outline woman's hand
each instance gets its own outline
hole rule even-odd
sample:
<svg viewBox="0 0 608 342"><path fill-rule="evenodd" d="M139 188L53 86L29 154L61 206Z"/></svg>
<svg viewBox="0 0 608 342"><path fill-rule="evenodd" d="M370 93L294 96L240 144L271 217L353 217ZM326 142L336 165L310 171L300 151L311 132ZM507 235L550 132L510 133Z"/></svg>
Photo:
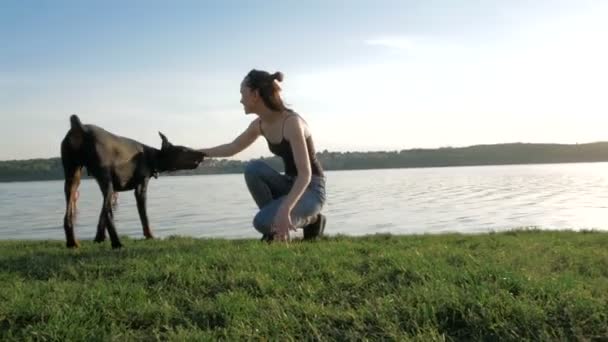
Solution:
<svg viewBox="0 0 608 342"><path fill-rule="evenodd" d="M273 223L271 227L272 230L275 234L274 239L277 241L289 241L289 230L296 231L296 227L293 224L291 220L290 210L286 208L280 207L274 219Z"/></svg>

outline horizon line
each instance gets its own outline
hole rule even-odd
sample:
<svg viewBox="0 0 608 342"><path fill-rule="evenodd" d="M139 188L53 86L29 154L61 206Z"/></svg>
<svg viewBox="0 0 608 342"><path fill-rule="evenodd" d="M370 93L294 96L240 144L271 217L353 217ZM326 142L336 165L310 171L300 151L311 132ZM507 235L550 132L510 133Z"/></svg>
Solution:
<svg viewBox="0 0 608 342"><path fill-rule="evenodd" d="M486 146L509 145L555 145L566 146L589 145L595 144L608 143L608 141L597 141L581 143L541 143L519 142L478 144L463 146L452 146L450 145L432 148L426 148L416 147L405 149L370 150L362 151L353 151L349 150L345 151L330 151L326 149L316 152L316 154L329 153L386 153L417 150L430 150L453 149L463 149L475 147ZM32 160L41 160L61 158L61 156L55 156L53 157L38 157L23 159L10 159L0 160L0 162L31 161ZM232 159L231 157L225 158L214 158L212 159L226 160L245 161L263 158L271 158L276 156L271 155L261 156L247 159Z"/></svg>

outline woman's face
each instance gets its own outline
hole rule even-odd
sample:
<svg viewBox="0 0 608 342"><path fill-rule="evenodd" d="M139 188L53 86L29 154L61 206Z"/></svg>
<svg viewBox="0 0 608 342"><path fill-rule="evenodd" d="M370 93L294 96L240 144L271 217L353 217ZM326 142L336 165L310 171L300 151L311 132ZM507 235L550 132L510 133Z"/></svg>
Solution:
<svg viewBox="0 0 608 342"><path fill-rule="evenodd" d="M241 84L240 90L241 96L240 103L243 105L245 114L249 114L254 113L258 98L257 93L247 86L244 80Z"/></svg>

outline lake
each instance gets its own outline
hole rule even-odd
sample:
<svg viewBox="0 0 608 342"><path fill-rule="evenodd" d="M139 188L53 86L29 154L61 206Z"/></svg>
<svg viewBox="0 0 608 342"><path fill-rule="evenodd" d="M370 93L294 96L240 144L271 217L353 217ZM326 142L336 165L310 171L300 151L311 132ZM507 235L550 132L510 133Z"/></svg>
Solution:
<svg viewBox="0 0 608 342"><path fill-rule="evenodd" d="M527 227L558 230L565 229L608 229L608 163L578 163L568 164L520 165L336 171L327 171L327 202L324 212L328 218L326 234L364 235L377 233L414 234L457 232L464 233L481 233ZM242 174L162 177L150 181L148 193L148 213L154 234L158 237L176 235L211 238L256 238L260 235L252 228L251 221L257 209L248 192ZM65 206L63 195L63 181L0 183L0 239L47 239L64 240L63 221ZM95 181L87 179L81 183L76 226L76 237L87 241L94 237L101 206L101 194ZM133 192L124 192L119 195L115 216L118 233L135 238L143 237Z"/></svg>

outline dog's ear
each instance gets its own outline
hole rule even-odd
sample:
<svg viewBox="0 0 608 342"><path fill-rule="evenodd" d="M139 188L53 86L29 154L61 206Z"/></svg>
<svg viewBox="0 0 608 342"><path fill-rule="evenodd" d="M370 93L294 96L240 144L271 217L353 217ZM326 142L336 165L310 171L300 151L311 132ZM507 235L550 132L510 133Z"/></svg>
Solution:
<svg viewBox="0 0 608 342"><path fill-rule="evenodd" d="M168 140L165 135L161 132L160 131L158 132L162 140L161 150L163 148L165 148L171 146L170 142Z"/></svg>

